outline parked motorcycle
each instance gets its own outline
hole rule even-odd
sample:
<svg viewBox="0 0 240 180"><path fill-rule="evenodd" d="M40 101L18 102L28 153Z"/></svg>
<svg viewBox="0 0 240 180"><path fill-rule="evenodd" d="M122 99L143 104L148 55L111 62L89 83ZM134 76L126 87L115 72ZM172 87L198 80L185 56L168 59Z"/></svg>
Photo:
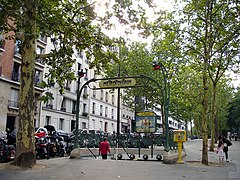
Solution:
<svg viewBox="0 0 240 180"><path fill-rule="evenodd" d="M35 148L36 154L36 158L45 159L45 158L49 159L48 148L48 142L47 142L45 137L38 138L40 137L35 136L35 142L36 150Z"/></svg>
<svg viewBox="0 0 240 180"><path fill-rule="evenodd" d="M0 162L2 163L6 163L12 161L14 158L15 153L15 149L14 145L7 145L7 143L4 139L0 139Z"/></svg>
<svg viewBox="0 0 240 180"><path fill-rule="evenodd" d="M55 157L57 153L57 152L56 137L53 137L50 136L46 137L48 147L47 145L47 149L49 157Z"/></svg>
<svg viewBox="0 0 240 180"><path fill-rule="evenodd" d="M70 155L71 152L74 148L74 140L75 140L74 136L71 136L66 143L66 145L65 150L67 155Z"/></svg>
<svg viewBox="0 0 240 180"><path fill-rule="evenodd" d="M56 139L57 151L57 156L62 157L64 157L65 153L65 148L66 146L64 141L64 137L60 136L59 135Z"/></svg>

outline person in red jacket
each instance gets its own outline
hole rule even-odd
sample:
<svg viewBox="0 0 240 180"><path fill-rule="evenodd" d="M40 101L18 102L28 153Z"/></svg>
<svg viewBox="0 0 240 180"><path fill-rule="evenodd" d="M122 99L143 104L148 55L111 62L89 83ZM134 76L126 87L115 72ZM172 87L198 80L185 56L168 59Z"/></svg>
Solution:
<svg viewBox="0 0 240 180"><path fill-rule="evenodd" d="M101 142L99 146L99 156L101 154L102 155L102 159L107 159L107 153L111 154L110 153L110 147L106 137L104 137L104 141Z"/></svg>

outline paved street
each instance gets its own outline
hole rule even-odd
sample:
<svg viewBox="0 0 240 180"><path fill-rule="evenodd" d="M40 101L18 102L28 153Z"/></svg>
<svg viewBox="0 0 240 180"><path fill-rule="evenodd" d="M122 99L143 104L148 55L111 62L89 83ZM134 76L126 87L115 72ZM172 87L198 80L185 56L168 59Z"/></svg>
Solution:
<svg viewBox="0 0 240 180"><path fill-rule="evenodd" d="M235 180L240 179L240 141L232 141L233 145L229 149L229 163L225 163L224 166L216 165L205 166L198 163L191 163L191 161L199 161L201 158L201 150L202 140L190 140L184 144L187 156L183 158L185 164L178 164L170 165L157 161L145 161L113 160L81 159L55 158L48 160L40 160L35 168L30 170L22 170L15 168L6 168L5 165L0 165L0 180L43 180L56 179L65 180L69 179L74 180L112 180L116 179L129 180L156 180L158 179L165 180ZM209 152L209 162L218 162L218 158L216 152Z"/></svg>

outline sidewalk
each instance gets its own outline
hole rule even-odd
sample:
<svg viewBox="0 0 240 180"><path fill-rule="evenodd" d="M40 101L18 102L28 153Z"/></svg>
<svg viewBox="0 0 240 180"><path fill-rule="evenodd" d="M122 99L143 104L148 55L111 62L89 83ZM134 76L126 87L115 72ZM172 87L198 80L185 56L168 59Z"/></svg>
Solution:
<svg viewBox="0 0 240 180"><path fill-rule="evenodd" d="M198 139L194 140L188 140L188 141L184 143L184 146L186 151L186 155L187 156L183 157L183 161L190 162L197 162L195 161L201 162L202 160L202 139ZM219 161L218 156L214 150L214 152L208 151L208 161L212 163L218 163ZM209 140L209 144L210 146L210 142ZM209 145L208 148L209 150Z"/></svg>
<svg viewBox="0 0 240 180"><path fill-rule="evenodd" d="M201 160L201 148L202 140L191 140L183 144L185 146L187 156L183 158L184 164L172 164L174 165L164 164L160 161L143 161L117 160L85 159L70 159L66 157L62 158L54 158L47 160L43 160L37 161L37 166L32 169L28 169L22 170L10 168L0 168L0 180L51 180L65 180L69 179L74 180L147 180L154 180L158 179L165 180L237 180L240 176L238 173L240 168L237 164L240 160L240 142L233 142L233 145L229 149L230 162L225 164L224 166L208 166L190 163L190 161L197 161ZM209 152L209 162L218 161L217 155Z"/></svg>

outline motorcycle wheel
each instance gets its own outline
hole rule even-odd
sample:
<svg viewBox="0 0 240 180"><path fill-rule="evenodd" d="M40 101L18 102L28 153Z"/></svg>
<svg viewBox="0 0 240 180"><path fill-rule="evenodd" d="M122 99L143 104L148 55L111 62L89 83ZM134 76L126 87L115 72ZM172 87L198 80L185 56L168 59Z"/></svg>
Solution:
<svg viewBox="0 0 240 180"><path fill-rule="evenodd" d="M0 157L0 163L7 163L8 162L6 154L1 154Z"/></svg>

